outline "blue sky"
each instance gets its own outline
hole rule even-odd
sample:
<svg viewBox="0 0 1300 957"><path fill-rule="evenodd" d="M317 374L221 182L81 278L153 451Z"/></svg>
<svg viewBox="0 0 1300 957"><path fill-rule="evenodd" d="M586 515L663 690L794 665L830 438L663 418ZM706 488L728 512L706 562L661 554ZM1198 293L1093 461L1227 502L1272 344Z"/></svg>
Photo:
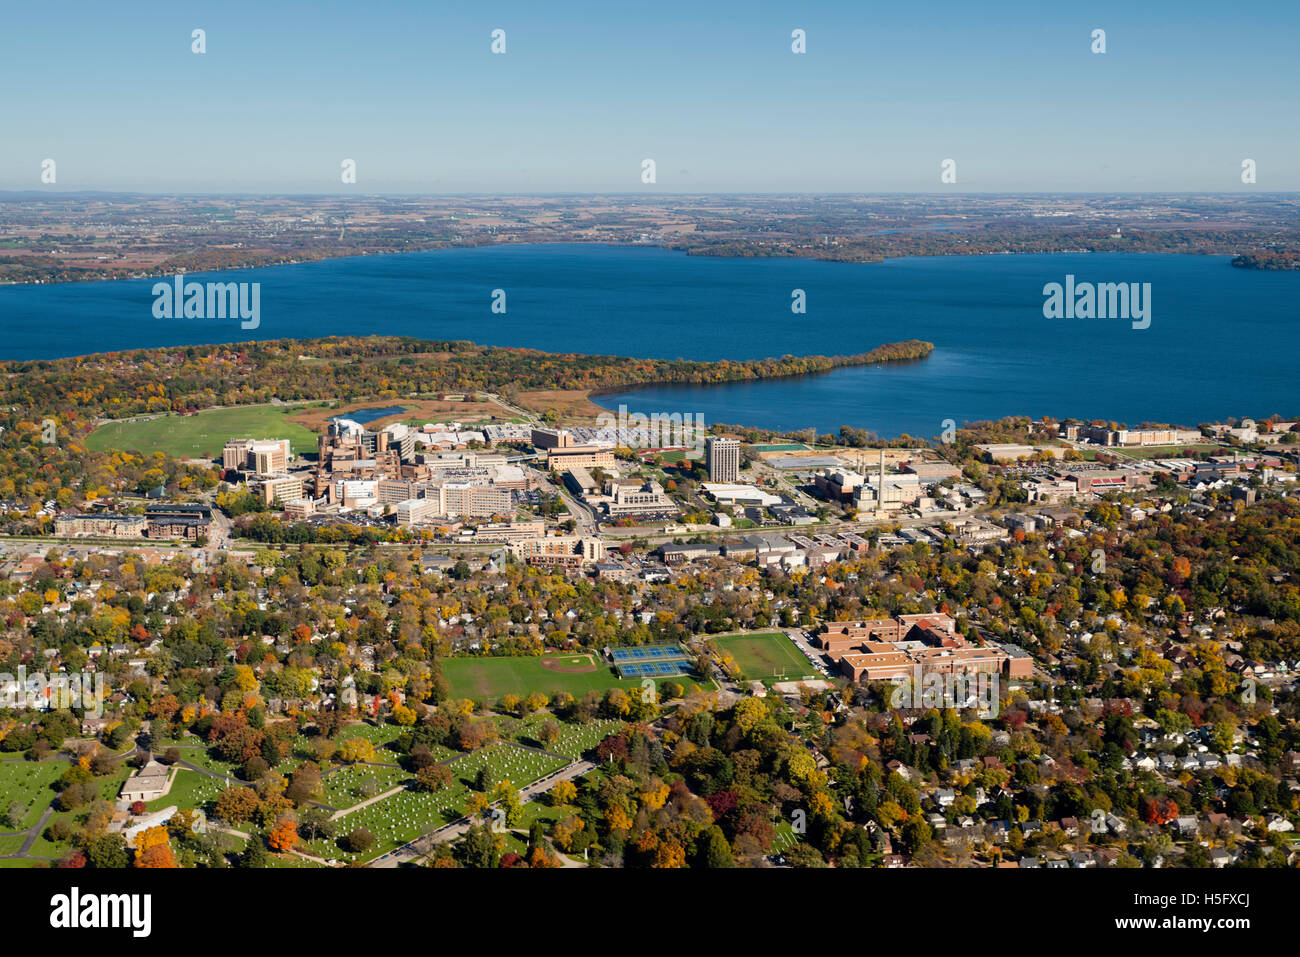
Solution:
<svg viewBox="0 0 1300 957"><path fill-rule="evenodd" d="M1144 2L816 2L491 2L246 0L6 3L0 36L0 189L330 193L335 192L523 193L540 192L1234 191L1300 190L1300 3ZM358 185L343 187L338 170L344 157L357 160ZM1257 186L1239 182L1244 157L1258 161ZM940 162L957 159L958 183L940 184ZM41 186L39 165L56 159L58 184ZM491 55L490 32L506 30L507 54ZM193 28L207 30L207 54L190 52ZM643 158L657 161L657 184L640 183ZM807 31L807 54L790 52L795 27ZM1107 53L1089 51L1094 28L1106 30Z"/></svg>

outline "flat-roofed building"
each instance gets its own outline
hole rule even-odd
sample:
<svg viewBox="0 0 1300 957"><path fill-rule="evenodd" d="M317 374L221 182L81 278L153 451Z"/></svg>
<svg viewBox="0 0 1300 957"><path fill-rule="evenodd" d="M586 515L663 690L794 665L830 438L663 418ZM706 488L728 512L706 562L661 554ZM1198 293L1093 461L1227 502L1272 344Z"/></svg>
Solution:
<svg viewBox="0 0 1300 957"><path fill-rule="evenodd" d="M1057 468L1056 473L1059 477L1074 482L1078 495L1096 494L1136 487L1146 487L1150 485L1153 473L1145 470L1131 469L1109 469L1081 463L1076 465L1063 465Z"/></svg>
<svg viewBox="0 0 1300 957"><path fill-rule="evenodd" d="M866 476L859 472L843 468L831 468L814 475L814 485L820 493L830 499L837 501L846 501L850 499L855 491L863 486L867 481Z"/></svg>
<svg viewBox="0 0 1300 957"><path fill-rule="evenodd" d="M719 545L703 543L691 543L687 544L666 544L657 549L665 565L674 566L720 557L723 552L723 547Z"/></svg>
<svg viewBox="0 0 1300 957"><path fill-rule="evenodd" d="M448 482L441 485L441 510L443 514L454 516L483 517L512 512L512 506L510 490L467 483Z"/></svg>
<svg viewBox="0 0 1300 957"><path fill-rule="evenodd" d="M839 667L842 674L854 681L895 681L917 675L1005 674L1011 677L1026 677L1032 674L1033 659L1017 647L1005 648L997 644L973 645L955 631L955 619L944 613L923 613L896 617L825 623L813 640Z"/></svg>
<svg viewBox="0 0 1300 957"><path fill-rule="evenodd" d="M912 460L901 464L900 468L906 473L916 474L923 484L931 484L941 482L947 479L960 477L962 473L960 468L944 461Z"/></svg>
<svg viewBox="0 0 1300 957"><path fill-rule="evenodd" d="M740 461L740 443L738 439L713 436L705 438L705 454L707 473L711 482L720 483L735 483L739 481Z"/></svg>
<svg viewBox="0 0 1300 957"><path fill-rule="evenodd" d="M764 492L752 485L717 483L702 483L702 489L721 505L747 505L767 507L782 502L781 496Z"/></svg>
<svg viewBox="0 0 1300 957"><path fill-rule="evenodd" d="M1185 444L1201 442L1204 438L1199 431L1174 428L1126 429L1112 429L1107 426L1097 426L1077 424L1061 425L1059 431L1062 437L1075 441L1087 441L1107 446L1152 446Z"/></svg>
<svg viewBox="0 0 1300 957"><path fill-rule="evenodd" d="M495 487L510 490L525 490L528 485L527 477L524 471L520 466L508 464L487 466L490 470L492 483Z"/></svg>
<svg viewBox="0 0 1300 957"><path fill-rule="evenodd" d="M287 517L300 520L310 517L315 513L315 504L313 500L308 498L304 498L297 501L287 502L284 505L284 512Z"/></svg>
<svg viewBox="0 0 1300 957"><path fill-rule="evenodd" d="M569 536L553 536L515 541L507 546L514 557L529 564L546 565L575 568L602 561L605 556L604 545L599 539L573 535Z"/></svg>
<svg viewBox="0 0 1300 957"><path fill-rule="evenodd" d="M256 482L250 483L250 487L258 493L266 504L280 504L303 499L303 480L302 476L284 475L279 476L269 476Z"/></svg>
<svg viewBox="0 0 1300 957"><path fill-rule="evenodd" d="M284 439L267 439L259 440L245 438L229 440L223 448L222 461L224 468L251 471L260 474L270 474L284 472L292 459L290 440Z"/></svg>
<svg viewBox="0 0 1300 957"><path fill-rule="evenodd" d="M212 510L210 506L198 504L156 504L146 506L145 515L149 518L163 517L184 518L199 518L211 521Z"/></svg>
<svg viewBox="0 0 1300 957"><path fill-rule="evenodd" d="M195 518L157 517L148 519L148 537L153 538L169 538L193 541L208 535L211 523L206 519Z"/></svg>
<svg viewBox="0 0 1300 957"><path fill-rule="evenodd" d="M973 446L984 456L987 461L995 463L1010 462L1026 459L1031 459L1041 454L1045 453L1053 458L1062 458L1067 449L1057 446L1033 446L1011 443L986 443Z"/></svg>
<svg viewBox="0 0 1300 957"><path fill-rule="evenodd" d="M434 498L413 498L397 503L394 508L394 512L398 526L408 526L428 521L440 515L438 499Z"/></svg>
<svg viewBox="0 0 1300 957"><path fill-rule="evenodd" d="M594 494L599 490L599 485L585 467L575 466L565 472L563 478L564 484L576 495L583 497Z"/></svg>
<svg viewBox="0 0 1300 957"><path fill-rule="evenodd" d="M576 444L572 433L562 429L532 428L530 442L537 450L542 451L560 448L566 448Z"/></svg>
<svg viewBox="0 0 1300 957"><path fill-rule="evenodd" d="M425 487L425 483L406 480L385 479L376 481L375 496L380 504L395 504L409 499L422 497Z"/></svg>
<svg viewBox="0 0 1300 957"><path fill-rule="evenodd" d="M632 485L613 482L611 499L604 504L604 509L611 518L638 516L669 516L678 514L680 510L667 495L660 484L652 480L648 480L643 483Z"/></svg>
<svg viewBox="0 0 1300 957"><path fill-rule="evenodd" d="M55 519L55 535L63 537L91 536L121 538L144 538L148 529L148 519L143 516L126 515L111 513L62 515Z"/></svg>
<svg viewBox="0 0 1300 957"><path fill-rule="evenodd" d="M613 469L617 463L612 449L604 446L588 445L580 446L570 445L547 450L547 467L552 470L562 472L576 468L596 468Z"/></svg>
<svg viewBox="0 0 1300 957"><path fill-rule="evenodd" d="M545 533L545 521L539 520L502 523L486 523L478 526L475 533L475 541L479 542L507 544L511 542L544 537Z"/></svg>
<svg viewBox="0 0 1300 957"><path fill-rule="evenodd" d="M917 502L921 497L921 484L918 475L909 473L884 475L883 490L878 476L854 489L850 499L853 508L860 511L899 509Z"/></svg>

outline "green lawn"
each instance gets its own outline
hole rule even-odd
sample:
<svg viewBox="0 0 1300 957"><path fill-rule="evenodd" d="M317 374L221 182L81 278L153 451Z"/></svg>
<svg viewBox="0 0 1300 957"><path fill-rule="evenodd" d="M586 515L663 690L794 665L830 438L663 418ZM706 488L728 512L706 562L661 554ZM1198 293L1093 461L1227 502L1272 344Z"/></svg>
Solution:
<svg viewBox="0 0 1300 957"><path fill-rule="evenodd" d="M345 726L338 734L334 740L339 744L350 738L363 737L369 740L375 747L377 752L382 752L385 746L403 733L412 730L395 724L372 725L364 723Z"/></svg>
<svg viewBox="0 0 1300 957"><path fill-rule="evenodd" d="M169 415L146 421L105 423L87 437L86 446L91 450L136 450L146 453L161 451L175 457L188 458L218 458L228 439L245 437L264 439L288 438L295 453L315 451L318 439L314 432L287 419L299 409L273 406L247 406L201 412L191 416Z"/></svg>
<svg viewBox="0 0 1300 957"><path fill-rule="evenodd" d="M564 766L566 762L503 742L498 742L475 752L462 756L450 764L454 777L451 784L433 793L407 789L360 809L346 813L336 821L340 836L362 826L376 836L376 844L363 855L352 855L342 850L336 841L319 840L303 844L301 849L330 860L368 860L423 835L430 829L456 820L463 816L479 769L486 765L495 781L508 780L518 789Z"/></svg>
<svg viewBox="0 0 1300 957"><path fill-rule="evenodd" d="M611 667L593 652L591 657L597 666L593 672L565 673L547 669L537 657L451 658L442 659L442 670L452 696L494 702L510 692L524 697L533 692L540 692L549 696L559 692L568 692L578 698L593 690L603 693L607 688L639 686L639 682L617 679Z"/></svg>
<svg viewBox="0 0 1300 957"><path fill-rule="evenodd" d="M69 761L63 760L35 761L0 761L0 805L7 808L17 805L19 810L13 830L21 830L35 825L56 794L49 786L69 768Z"/></svg>
<svg viewBox="0 0 1300 957"><path fill-rule="evenodd" d="M373 765L357 764L330 771L324 778L322 802L337 809L350 808L412 779L411 775L399 769Z"/></svg>
<svg viewBox="0 0 1300 957"><path fill-rule="evenodd" d="M642 453L642 457L646 459L659 458L666 464L676 464L689 459L698 459L703 457L703 453L693 451L674 450L665 452Z"/></svg>
<svg viewBox="0 0 1300 957"><path fill-rule="evenodd" d="M182 767L175 771L175 777L168 793L162 797L146 804L147 811L154 812L173 805L180 809L201 809L207 813L209 803L214 801L228 784L219 779Z"/></svg>
<svg viewBox="0 0 1300 957"><path fill-rule="evenodd" d="M516 788L520 788L565 766L566 761L532 751L504 742L497 742L457 759L449 765L459 781L467 785L473 783L480 769L486 766L494 781L510 780Z"/></svg>
<svg viewBox="0 0 1300 957"><path fill-rule="evenodd" d="M592 749L607 737L618 732L625 726L625 722L615 719L600 719L585 725L566 722L548 713L539 713L528 717L519 722L516 729L516 738L526 744L575 759L579 758L587 751ZM553 745L543 745L537 738L538 730L546 720L554 721L560 728L559 737Z"/></svg>
<svg viewBox="0 0 1300 957"><path fill-rule="evenodd" d="M552 670L542 666L540 657L443 658L440 662L451 696L495 704L505 695L511 693L524 697L536 691L551 697L558 692L567 692L578 698L593 690L603 694L608 688L641 689L641 679L619 679L602 655L594 652L581 652L591 655L597 670L569 673ZM686 675L655 679L658 685L673 681L688 691L698 685L698 681ZM544 656L564 661L580 657L575 653Z"/></svg>
<svg viewBox="0 0 1300 957"><path fill-rule="evenodd" d="M814 667L784 633L774 632L751 635L738 635L711 639L717 649L730 654L735 661L744 680L795 680L814 673Z"/></svg>
<svg viewBox="0 0 1300 957"><path fill-rule="evenodd" d="M180 749L180 761L185 762L215 773L238 779L240 778L240 767L213 755L208 749Z"/></svg>

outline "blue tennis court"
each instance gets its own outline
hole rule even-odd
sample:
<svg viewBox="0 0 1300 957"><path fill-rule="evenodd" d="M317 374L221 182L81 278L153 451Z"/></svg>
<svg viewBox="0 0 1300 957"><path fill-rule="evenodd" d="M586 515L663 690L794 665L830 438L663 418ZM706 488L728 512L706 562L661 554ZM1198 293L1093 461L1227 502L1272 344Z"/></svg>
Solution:
<svg viewBox="0 0 1300 957"><path fill-rule="evenodd" d="M612 649L610 655L621 676L625 678L663 678L686 673L691 670L691 660L681 646L676 644L655 645Z"/></svg>

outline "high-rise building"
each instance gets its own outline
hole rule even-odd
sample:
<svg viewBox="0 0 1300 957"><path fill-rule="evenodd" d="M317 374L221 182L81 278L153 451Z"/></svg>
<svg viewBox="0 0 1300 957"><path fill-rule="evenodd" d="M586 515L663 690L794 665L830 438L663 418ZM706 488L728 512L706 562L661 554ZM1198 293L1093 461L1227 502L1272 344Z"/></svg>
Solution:
<svg viewBox="0 0 1300 957"><path fill-rule="evenodd" d="M720 483L736 483L739 479L740 457L740 442L736 439L709 436L705 441L705 453L708 475L711 482Z"/></svg>

